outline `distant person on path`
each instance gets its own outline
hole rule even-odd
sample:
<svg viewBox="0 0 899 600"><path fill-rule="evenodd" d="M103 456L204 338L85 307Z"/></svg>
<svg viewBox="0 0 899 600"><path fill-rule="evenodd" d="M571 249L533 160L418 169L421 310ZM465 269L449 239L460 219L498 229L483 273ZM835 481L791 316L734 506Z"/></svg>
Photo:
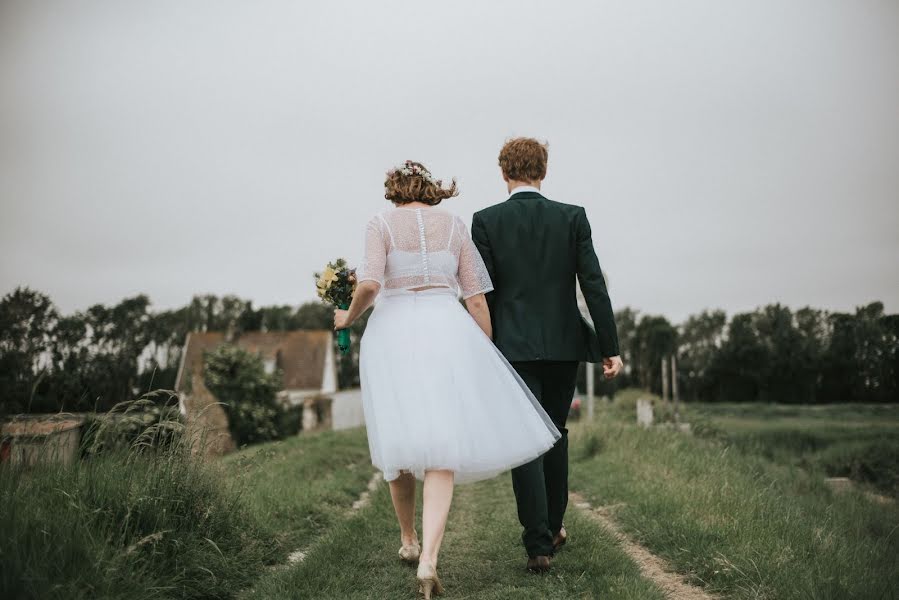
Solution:
<svg viewBox="0 0 899 600"><path fill-rule="evenodd" d="M442 200L458 195L455 181L447 188L420 163L408 161L387 173L384 196L395 205L370 219L365 236L365 261L357 271L358 286L349 309L335 311L334 328L346 329L378 298L360 345L360 372L365 418L372 461L389 483L401 537L400 558L418 564L417 576L425 598L443 590L435 570L455 484L481 480L533 460L553 446L561 434L528 388L491 341L491 325L485 294L493 289L489 274L461 218L437 207ZM423 479L422 544L418 540L415 525L415 478ZM462 297L468 312L458 302Z"/></svg>
<svg viewBox="0 0 899 600"><path fill-rule="evenodd" d="M539 190L547 171L548 146L530 138L509 139L499 154L499 163L509 194L508 200L475 213L472 224L472 238L481 255L494 287L486 296L492 321L494 343L534 394L562 436L544 455L511 470L519 520L523 528L522 539L528 555L527 568L538 573L548 571L553 553L568 540L563 520L568 500L568 444L566 422L575 389L579 361L602 362L605 379L615 378L622 368L614 316L604 279L593 245L591 230L584 208L549 200ZM578 280L595 327L595 331L582 319L575 296Z"/></svg>

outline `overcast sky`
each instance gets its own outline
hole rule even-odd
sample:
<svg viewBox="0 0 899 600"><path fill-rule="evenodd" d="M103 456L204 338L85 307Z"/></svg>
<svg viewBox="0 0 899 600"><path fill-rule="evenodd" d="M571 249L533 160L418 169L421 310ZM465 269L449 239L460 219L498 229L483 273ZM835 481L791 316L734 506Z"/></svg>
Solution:
<svg viewBox="0 0 899 600"><path fill-rule="evenodd" d="M473 211L506 199L495 157L507 136L529 135L550 141L549 173L543 188L548 198L586 206L600 261L608 276L614 304L679 319L705 308L723 307L730 313L773 302L847 310L876 299L899 311L899 1L808 0L557 2L308 2L290 1L0 0L0 295L24 284L49 294L64 313L146 292L158 309L185 305L195 293L236 294L259 305L313 300L312 272L339 255L359 261L365 220L389 205L383 198L383 172L407 158L423 161L438 177L457 177L463 195L442 205L470 222Z"/></svg>

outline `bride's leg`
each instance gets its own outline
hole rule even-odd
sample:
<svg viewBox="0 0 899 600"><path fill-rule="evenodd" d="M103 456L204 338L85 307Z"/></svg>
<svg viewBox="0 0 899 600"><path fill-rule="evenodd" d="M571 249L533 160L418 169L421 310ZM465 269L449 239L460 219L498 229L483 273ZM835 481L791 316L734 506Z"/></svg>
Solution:
<svg viewBox="0 0 899 600"><path fill-rule="evenodd" d="M417 541L417 535L414 528L415 506L416 500L415 477L410 473L404 472L397 478L389 482L390 491L394 507L401 530L401 544L406 545L411 544Z"/></svg>
<svg viewBox="0 0 899 600"><path fill-rule="evenodd" d="M454 472L446 470L432 470L425 473L423 493L423 536L422 551L420 561L424 563L430 563L436 566L438 554L443 537L453 493L454 479Z"/></svg>

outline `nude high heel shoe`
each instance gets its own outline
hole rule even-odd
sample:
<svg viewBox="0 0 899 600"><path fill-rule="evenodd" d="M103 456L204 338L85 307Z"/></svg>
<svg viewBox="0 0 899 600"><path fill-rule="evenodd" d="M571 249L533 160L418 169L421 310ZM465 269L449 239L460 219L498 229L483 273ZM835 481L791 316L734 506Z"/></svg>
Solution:
<svg viewBox="0 0 899 600"><path fill-rule="evenodd" d="M423 594L425 600L430 600L432 593L439 595L443 593L444 589L437 575L435 566L430 563L420 563L417 572L417 577L420 584L419 592Z"/></svg>
<svg viewBox="0 0 899 600"><path fill-rule="evenodd" d="M404 561L412 563L418 562L421 551L420 545L417 541L411 544L404 544L399 551L399 557Z"/></svg>

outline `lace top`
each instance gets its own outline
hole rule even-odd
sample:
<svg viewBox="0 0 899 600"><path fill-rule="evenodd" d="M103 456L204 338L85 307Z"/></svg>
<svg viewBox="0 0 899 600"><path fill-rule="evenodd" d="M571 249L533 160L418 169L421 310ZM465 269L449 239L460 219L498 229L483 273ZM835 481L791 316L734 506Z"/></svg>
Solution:
<svg viewBox="0 0 899 600"><path fill-rule="evenodd" d="M365 258L357 273L358 282L369 280L379 283L387 293L423 287L450 287L464 298L494 290L482 258L471 240L466 226L459 217L437 208L393 208L377 215L368 222L365 239Z"/></svg>

